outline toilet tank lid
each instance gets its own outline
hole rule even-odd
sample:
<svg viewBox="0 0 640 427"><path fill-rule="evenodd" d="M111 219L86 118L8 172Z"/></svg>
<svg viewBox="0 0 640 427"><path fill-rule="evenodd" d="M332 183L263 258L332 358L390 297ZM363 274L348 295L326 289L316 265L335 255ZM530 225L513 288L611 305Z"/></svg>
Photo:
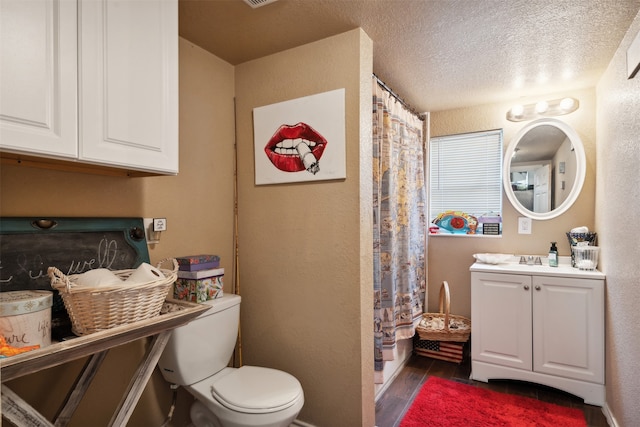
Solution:
<svg viewBox="0 0 640 427"><path fill-rule="evenodd" d="M241 303L241 298L239 295L231 294L225 294L221 297L205 301L200 304L211 306L211 308L205 312L198 317L204 317L224 310L232 307Z"/></svg>
<svg viewBox="0 0 640 427"><path fill-rule="evenodd" d="M273 369L245 365L215 382L211 387L212 396L221 404L234 411L248 413L265 413L281 411L295 404L301 397L303 393L301 385L295 377L285 372Z"/></svg>

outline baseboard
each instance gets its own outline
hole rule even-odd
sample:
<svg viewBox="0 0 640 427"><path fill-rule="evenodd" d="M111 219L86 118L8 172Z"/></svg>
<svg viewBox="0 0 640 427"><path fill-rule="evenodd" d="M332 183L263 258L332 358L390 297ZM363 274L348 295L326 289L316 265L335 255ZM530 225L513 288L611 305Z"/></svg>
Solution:
<svg viewBox="0 0 640 427"><path fill-rule="evenodd" d="M602 411L607 421L607 422L610 427L619 427L619 425L616 420L614 416L613 416L607 403L605 401L605 403L602 408Z"/></svg>
<svg viewBox="0 0 640 427"><path fill-rule="evenodd" d="M294 426L305 427L317 427L313 425L302 421L297 419L295 419L290 426L290 427Z"/></svg>
<svg viewBox="0 0 640 427"><path fill-rule="evenodd" d="M411 357L407 357L399 364L397 368L392 374L390 378L376 391L374 399L376 403L380 397L381 398L384 393L390 386L396 378L401 372L402 370L409 361Z"/></svg>
<svg viewBox="0 0 640 427"><path fill-rule="evenodd" d="M413 339L405 339L397 341L394 351L394 360L390 360L385 362L384 370L377 374L384 376L384 382L374 384L374 396L375 402L380 398L406 365L410 359L413 353Z"/></svg>

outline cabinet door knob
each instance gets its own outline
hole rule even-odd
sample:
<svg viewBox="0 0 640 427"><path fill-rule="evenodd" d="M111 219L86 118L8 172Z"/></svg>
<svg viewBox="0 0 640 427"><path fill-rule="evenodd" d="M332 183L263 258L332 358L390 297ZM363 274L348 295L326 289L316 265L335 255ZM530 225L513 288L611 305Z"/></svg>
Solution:
<svg viewBox="0 0 640 427"><path fill-rule="evenodd" d="M540 291L541 289L542 288L538 285L536 285L535 288L536 291Z"/></svg>
<svg viewBox="0 0 640 427"><path fill-rule="evenodd" d="M529 285L524 285L524 290L527 291L529 290Z"/></svg>

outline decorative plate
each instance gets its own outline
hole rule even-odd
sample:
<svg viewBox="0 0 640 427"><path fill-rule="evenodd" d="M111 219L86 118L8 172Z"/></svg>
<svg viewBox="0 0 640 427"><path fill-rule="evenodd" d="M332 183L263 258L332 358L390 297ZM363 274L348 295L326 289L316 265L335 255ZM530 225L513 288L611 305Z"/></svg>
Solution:
<svg viewBox="0 0 640 427"><path fill-rule="evenodd" d="M458 211L447 211L438 215L432 222L442 229L454 234L475 234L478 223L477 218L471 215Z"/></svg>

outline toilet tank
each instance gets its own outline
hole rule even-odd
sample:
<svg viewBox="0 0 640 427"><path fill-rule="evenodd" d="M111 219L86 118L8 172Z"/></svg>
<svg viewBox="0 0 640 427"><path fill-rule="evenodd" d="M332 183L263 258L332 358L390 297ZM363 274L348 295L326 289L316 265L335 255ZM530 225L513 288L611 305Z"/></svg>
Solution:
<svg viewBox="0 0 640 427"><path fill-rule="evenodd" d="M201 303L212 307L197 317L189 323L174 330L158 362L162 374L168 382L180 385L190 385L213 375L228 366L237 341L241 298L240 295L226 294L222 297Z"/></svg>

